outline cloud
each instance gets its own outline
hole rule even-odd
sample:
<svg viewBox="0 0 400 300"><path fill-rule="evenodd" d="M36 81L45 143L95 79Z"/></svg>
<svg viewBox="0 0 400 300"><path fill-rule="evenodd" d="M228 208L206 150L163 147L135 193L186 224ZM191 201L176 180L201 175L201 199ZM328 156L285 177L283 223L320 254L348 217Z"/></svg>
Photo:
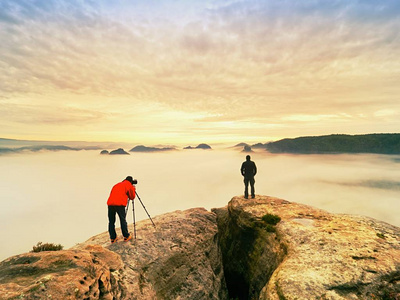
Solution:
<svg viewBox="0 0 400 300"><path fill-rule="evenodd" d="M3 104L0 108L0 114L2 115L3 121L21 123L27 125L32 124L34 125L43 124L55 125L59 126L65 124L80 124L93 123L102 121L106 118L105 114L97 111L70 107L66 107L62 105L55 105L52 107L48 107L40 105L26 104L17 105L15 104Z"/></svg>
<svg viewBox="0 0 400 300"><path fill-rule="evenodd" d="M379 3L372 1L285 1L161 1L130 2L126 1L47 1L7 0L0 3L0 39L0 99L12 99L28 96L34 98L40 108L41 95L68 95L68 99L85 98L113 99L112 111L127 99L137 105L151 107L154 103L176 112L217 115L222 120L250 120L256 118L269 122L282 124L295 116L341 116L346 114L355 120L357 114L379 117L386 117L376 112L387 106L392 110L398 110L397 96L400 91L396 83L400 80L398 51L400 47L400 22L397 16L400 9L398 1L390 0ZM79 107L90 110L90 105L83 102ZM344 118L336 118L337 122L343 122Z"/></svg>
<svg viewBox="0 0 400 300"><path fill-rule="evenodd" d="M363 181L342 182L325 182L328 183L340 185L352 187L359 187L376 189L389 190L396 191L400 191L400 183L399 181L389 180L361 180Z"/></svg>

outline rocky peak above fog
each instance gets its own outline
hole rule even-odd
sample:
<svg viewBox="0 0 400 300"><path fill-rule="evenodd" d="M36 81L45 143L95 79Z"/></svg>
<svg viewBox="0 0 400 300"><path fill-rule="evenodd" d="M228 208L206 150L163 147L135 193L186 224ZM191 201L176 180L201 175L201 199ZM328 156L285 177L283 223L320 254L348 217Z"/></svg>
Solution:
<svg viewBox="0 0 400 300"><path fill-rule="evenodd" d="M128 151L127 153L123 148L119 148L115 150L113 150L108 153L108 151L106 150L101 151L101 154L118 155L129 155Z"/></svg>
<svg viewBox="0 0 400 300"><path fill-rule="evenodd" d="M0 299L26 298L79 299L295 299L395 299L400 296L400 228L367 217L333 214L308 206L272 197L257 196L249 201L236 196L223 208L213 209L211 213L203 208L196 208L168 213L154 218L156 229L148 219L137 223L137 239L127 243L121 241L111 245L106 232L93 237L69 250L52 252L30 253L12 257L0 263ZM281 221L274 225L266 223L265 215L279 216Z"/></svg>
<svg viewBox="0 0 400 300"><path fill-rule="evenodd" d="M210 145L203 143L200 144L195 147L189 146L183 148L185 149L200 149L207 150L212 149Z"/></svg>

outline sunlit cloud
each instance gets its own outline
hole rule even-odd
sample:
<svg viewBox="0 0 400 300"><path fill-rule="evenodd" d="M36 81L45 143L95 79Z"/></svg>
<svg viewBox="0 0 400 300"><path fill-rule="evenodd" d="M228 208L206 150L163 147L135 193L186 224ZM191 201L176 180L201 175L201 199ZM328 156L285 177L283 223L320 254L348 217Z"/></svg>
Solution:
<svg viewBox="0 0 400 300"><path fill-rule="evenodd" d="M396 116L398 115L398 112L394 110L390 109L384 109L377 111L373 114L377 117L381 117Z"/></svg>
<svg viewBox="0 0 400 300"><path fill-rule="evenodd" d="M283 118L284 121L293 121L306 122L321 121L329 119L336 119L345 117L349 117L351 116L328 115L292 115Z"/></svg>
<svg viewBox="0 0 400 300"><path fill-rule="evenodd" d="M399 111L400 43L400 5L394 0L380 2L338 1L328 2L324 1L300 2L291 0L281 1L172 1L47 1L8 0L0 2L0 100L17 110L21 98L26 99L24 104L38 107L30 110L31 120L40 119L53 109L58 109L59 118L80 122L80 117L71 117L71 107L87 112L88 120L105 122L105 118L99 116L123 114L130 118L138 118L136 112L139 107L147 112L149 127L169 127L173 130L198 127L199 119L210 124L208 119L201 116L219 116L213 120L216 132L231 122L238 122L230 128L238 128L249 120L263 119L253 123L257 138L270 123L270 130L286 128L264 135L280 137L297 135L301 128L291 126L292 121L322 123L314 128L316 133L335 133L340 130L352 133L386 131L390 124L392 131L400 131L399 122L392 118L389 124L386 110ZM121 125L115 124L107 127L121 135L125 122L120 120ZM372 118L369 123L357 123L361 114ZM164 115L151 111L155 107L163 107ZM246 135L248 128L244 127L240 135ZM48 107L41 113L42 106Z"/></svg>

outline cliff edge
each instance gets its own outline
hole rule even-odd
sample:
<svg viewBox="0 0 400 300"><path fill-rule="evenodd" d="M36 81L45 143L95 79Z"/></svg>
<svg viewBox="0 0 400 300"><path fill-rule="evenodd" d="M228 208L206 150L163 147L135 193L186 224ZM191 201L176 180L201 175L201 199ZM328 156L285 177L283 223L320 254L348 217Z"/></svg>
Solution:
<svg viewBox="0 0 400 300"><path fill-rule="evenodd" d="M110 245L108 233L102 233L68 250L22 254L7 259L0 263L0 299L221 299L400 299L400 228L366 217L334 214L312 207L268 196L258 196L248 201L242 197L234 197L226 207L214 209L210 212L202 208L196 208L164 214L153 218L156 228L147 220L136 223L137 239L127 243L122 241ZM265 216L273 216L277 219L272 225Z"/></svg>
<svg viewBox="0 0 400 300"><path fill-rule="evenodd" d="M316 208L271 197L257 197L249 202L241 197L235 197L229 203L227 208L214 210L218 214L219 232L223 256L225 276L230 296L244 299L400 299L400 228L371 218L351 215L333 214ZM278 215L281 219L272 233L262 221L262 217L267 214Z"/></svg>

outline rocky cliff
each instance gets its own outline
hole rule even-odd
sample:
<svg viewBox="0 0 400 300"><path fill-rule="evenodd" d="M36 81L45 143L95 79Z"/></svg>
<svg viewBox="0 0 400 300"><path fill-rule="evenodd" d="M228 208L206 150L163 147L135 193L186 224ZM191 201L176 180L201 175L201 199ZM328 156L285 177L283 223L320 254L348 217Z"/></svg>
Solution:
<svg viewBox="0 0 400 300"><path fill-rule="evenodd" d="M232 199L227 208L214 210L218 216L219 236L227 285L231 297L244 299L400 299L400 228L366 217L333 214L315 208L270 197L258 197L250 202L237 197ZM272 231L261 219L267 214L274 214L280 216L281 220Z"/></svg>
<svg viewBox="0 0 400 300"><path fill-rule="evenodd" d="M136 223L137 239L127 243L122 241L110 245L107 233L100 234L68 250L52 252L28 253L9 258L0 263L0 299L220 299L400 299L400 228L366 217L332 214L315 208L270 197L258 196L250 201L236 196L223 208L213 209L211 213L202 208L173 212L153 218L156 228L147 220ZM277 221L271 224L266 216L275 216Z"/></svg>

